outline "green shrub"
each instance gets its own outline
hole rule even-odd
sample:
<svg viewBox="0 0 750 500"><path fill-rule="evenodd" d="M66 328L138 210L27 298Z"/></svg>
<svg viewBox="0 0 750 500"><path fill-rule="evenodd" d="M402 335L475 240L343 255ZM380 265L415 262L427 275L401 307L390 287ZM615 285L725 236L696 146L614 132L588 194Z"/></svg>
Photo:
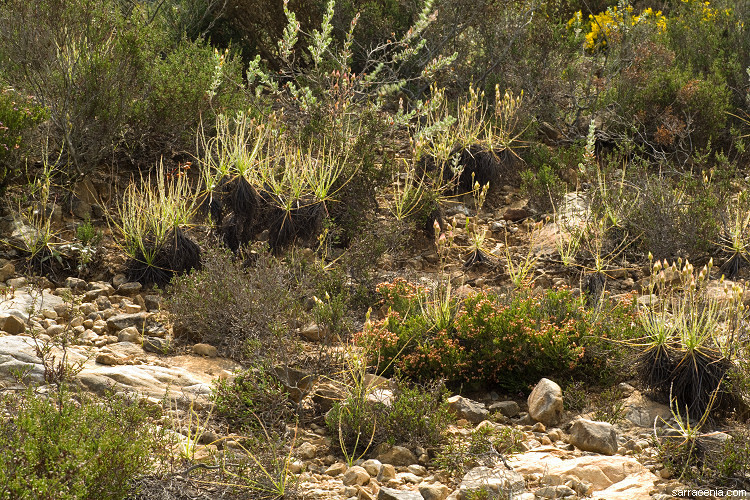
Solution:
<svg viewBox="0 0 750 500"><path fill-rule="evenodd" d="M605 389L599 393L595 411L594 410L593 420L598 421L605 421L615 425L625 420L625 416L626 410L624 400L624 392L617 386Z"/></svg>
<svg viewBox="0 0 750 500"><path fill-rule="evenodd" d="M212 124L218 112L245 108L247 104L242 79L242 68L240 59L231 51L220 53L206 42L200 39L193 41L183 39L163 57L158 58L150 67L142 90L143 96L135 106L128 121L127 147L140 163L156 160L163 152L165 145L171 146L173 151L193 150L195 142L195 131L200 124Z"/></svg>
<svg viewBox="0 0 750 500"><path fill-rule="evenodd" d="M546 210L552 209L566 192L577 187L568 183L575 177L579 164L584 161L585 148L581 145L565 146L553 148L540 144L533 144L524 156L528 168L521 172L521 189L529 198L534 205Z"/></svg>
<svg viewBox="0 0 750 500"><path fill-rule="evenodd" d="M450 385L471 384L477 386L494 386L513 391L525 389L542 377L552 375L559 377L575 373L603 379L609 375L607 359L616 355L606 340L633 336L636 332L631 323L634 312L631 305L617 303L598 312L585 310L582 297L575 297L567 290L549 290L539 295L523 291L504 301L490 293L481 292L471 295L459 303L453 299L439 309L453 314L440 314L440 318L430 312L438 309L426 290L397 279L393 284L382 284L378 289L383 296L383 306L389 311L384 319L368 326L359 337L370 356L386 374L398 370L406 376L421 380L444 377Z"/></svg>
<svg viewBox="0 0 750 500"><path fill-rule="evenodd" d="M631 66L619 76L602 99L602 106L614 105L617 109L619 123L613 124L614 130L630 130L636 141L645 145L649 153L663 151L670 153L676 151L682 154L679 158L683 160L693 152L695 147L704 148L713 138L714 142L726 139L727 113L730 109L731 92L723 75L716 71L705 74L697 74L678 64L672 51L652 42L645 42Z"/></svg>
<svg viewBox="0 0 750 500"><path fill-rule="evenodd" d="M341 401L334 404L331 411L326 415L326 423L331 433L340 436L343 446L358 447L353 451L361 453L369 444L371 449L382 443L412 447L419 446L433 448L441 442L447 425L453 421L446 402L448 394L443 384L439 382L433 382L422 385L415 385L394 377L391 388L394 396L390 402L368 401L367 395L354 391Z"/></svg>
<svg viewBox="0 0 750 500"><path fill-rule="evenodd" d="M46 118L46 111L34 102L33 98L24 96L13 90L2 88L2 82L0 82L0 192L16 171L21 152L25 152L27 135L32 129Z"/></svg>
<svg viewBox="0 0 750 500"><path fill-rule="evenodd" d="M194 135L185 131L197 128L201 120L229 101L241 80L240 68L231 55L224 58L200 41L172 45L172 34L166 33L159 12L168 10L141 1L126 5L114 0L100 1L87 0L26 2L14 0L5 3L0 14L0 65L9 83L22 92L31 94L49 111L51 139L64 147L69 162L81 173L96 167L100 161L125 154L136 164L149 163L160 156L169 145L177 152L194 145Z"/></svg>
<svg viewBox="0 0 750 500"><path fill-rule="evenodd" d="M708 3L698 0L688 0L677 3L670 14L666 32L667 43L675 53L677 65L692 69L695 75L710 75L714 73L732 89L731 102L733 106L741 106L743 101L742 89L746 82L745 69L750 61L750 41L747 36L746 24L750 17L747 5L729 0L713 0Z"/></svg>
<svg viewBox="0 0 750 500"><path fill-rule="evenodd" d="M237 374L231 382L224 380L217 381L214 391L215 395L215 412L216 416L223 419L234 429L241 431L258 431L262 429L284 432L283 426L294 419L294 408L285 389L276 376L271 373L261 365L257 365L252 368Z"/></svg>
<svg viewBox="0 0 750 500"><path fill-rule="evenodd" d="M125 497L134 478L154 470L154 466L159 464L165 445L164 438L151 426L148 411L134 398L109 396L101 400L82 394L71 395L63 388L56 399L36 394L31 389L19 395L4 395L0 401L3 412L9 414L0 420L0 497L19 499L53 498L58 499L119 499Z"/></svg>
<svg viewBox="0 0 750 500"><path fill-rule="evenodd" d="M464 436L454 436L451 440L444 444L435 459L436 464L442 469L447 471L452 477L459 478L472 468L479 466L495 467L502 456L523 451L522 444L526 436L519 430L508 426L485 426L473 429L467 440Z"/></svg>
<svg viewBox="0 0 750 500"><path fill-rule="evenodd" d="M70 158L82 169L82 162L94 162L111 153L132 102L136 99L138 83L149 62L144 49L143 20L134 15L130 24L114 2L45 0L38 2L11 1L5 4L0 17L0 23L3 27L0 45L0 59L10 82L25 92L32 93L49 111L53 134L65 147Z"/></svg>
<svg viewBox="0 0 750 500"><path fill-rule="evenodd" d="M625 196L627 201L620 206L626 207L623 217L623 225L629 234L640 236L633 248L645 253L650 252L659 259L690 256L691 260L705 255L713 250L719 240L726 191L719 185L680 176L675 179L660 175L641 171L633 174L631 187Z"/></svg>

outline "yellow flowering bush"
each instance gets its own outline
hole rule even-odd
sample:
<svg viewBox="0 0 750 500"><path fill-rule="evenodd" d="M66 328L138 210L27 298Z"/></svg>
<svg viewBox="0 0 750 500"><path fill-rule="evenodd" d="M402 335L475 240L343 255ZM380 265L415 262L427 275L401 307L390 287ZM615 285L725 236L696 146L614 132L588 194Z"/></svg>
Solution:
<svg viewBox="0 0 750 500"><path fill-rule="evenodd" d="M665 32L667 20L661 11L655 11L650 7L645 9L638 15L633 14L633 7L629 4L621 8L613 6L602 12L588 17L588 26L583 21L583 16L581 11L576 12L574 16L567 23L568 29L580 33L585 29L588 30L584 36L584 46L587 51L592 52L605 48L613 37L617 37L629 29L639 25L647 25L655 27L660 32Z"/></svg>
<svg viewBox="0 0 750 500"><path fill-rule="evenodd" d="M701 13L701 20L704 22L714 21L717 16L723 16L728 18L733 15L733 10L730 8L720 9L711 6L711 2L707 0L681 0L683 4L686 4L691 7L698 9Z"/></svg>

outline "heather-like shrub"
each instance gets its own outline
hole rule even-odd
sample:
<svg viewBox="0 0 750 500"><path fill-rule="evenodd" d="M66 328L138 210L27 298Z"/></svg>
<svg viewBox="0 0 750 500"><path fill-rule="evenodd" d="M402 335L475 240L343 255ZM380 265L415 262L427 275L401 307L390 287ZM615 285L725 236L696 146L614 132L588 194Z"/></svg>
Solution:
<svg viewBox="0 0 750 500"><path fill-rule="evenodd" d="M609 308L600 309L598 313L585 309L583 299L566 290L549 290L539 295L522 291L508 300L503 300L491 293L478 292L459 302L453 298L436 308L436 301L426 289L397 279L394 283L380 285L378 289L383 296L382 306L387 312L385 318L366 327L360 336L370 356L386 374L396 371L418 380L444 378L450 385L471 384L477 386L492 386L510 390L524 389L541 377L553 374L558 377L575 373L604 378L608 375L607 357L616 352L606 341L606 337L619 338L633 336L632 309L625 304L616 304ZM437 309L446 313L439 315L433 314Z"/></svg>
<svg viewBox="0 0 750 500"><path fill-rule="evenodd" d="M603 130L607 137L632 141L643 148L643 153L652 158L686 161L697 148L702 148L711 142L725 144L728 139L727 114L743 104L747 56L741 48L748 43L744 32L743 9L734 10L734 3L690 0L677 3L663 13L650 8L636 10L627 1L587 16L579 12L568 21L568 28L581 45L583 53L578 63L596 66L596 78L586 87L596 98L590 102L591 109L604 118Z"/></svg>
<svg viewBox="0 0 750 500"><path fill-rule="evenodd" d="M258 259L248 266L225 249L209 248L205 252L202 269L173 280L167 299L167 307L175 322L175 337L177 341L210 343L217 346L223 355L239 360L245 360L264 357L270 360L285 359L295 349L296 339L289 334L301 316L301 304L293 293L296 283L292 269L283 262L265 254L254 256Z"/></svg>
<svg viewBox="0 0 750 500"><path fill-rule="evenodd" d="M217 381L214 390L216 415L234 429L244 432L262 430L283 431L284 424L294 419L294 406L283 386L276 376L268 371L263 365L259 364L238 374L231 381L221 380Z"/></svg>
<svg viewBox="0 0 750 500"><path fill-rule="evenodd" d="M523 155L528 169L521 172L521 188L535 206L548 210L555 207L565 192L575 190L574 180L577 174L578 166L584 159L585 149L580 145L564 146L553 148L540 144L534 144Z"/></svg>
<svg viewBox="0 0 750 500"><path fill-rule="evenodd" d="M0 65L8 82L21 92L32 94L49 112L50 140L64 147L65 159L81 173L96 167L100 161L125 154L132 163L140 164L157 159L169 147L180 152L194 145L194 131L202 118L210 118L215 111L230 101L234 102L241 83L240 68L231 55L217 54L201 40L174 44L160 13L167 10L146 2L123 3L114 1L76 0L72 1L46 0L31 2L14 0L5 3L0 11Z"/></svg>
<svg viewBox="0 0 750 500"><path fill-rule="evenodd" d="M627 207L623 214L623 227L630 234L639 236L634 243L632 250L639 250L644 253L651 252L658 258L687 257L695 258L705 255L715 249L720 237L722 212L724 208L723 200L728 193L717 183L699 181L684 177L672 178L666 176L642 172L637 176L633 176L632 183L624 198L629 201L621 205Z"/></svg>

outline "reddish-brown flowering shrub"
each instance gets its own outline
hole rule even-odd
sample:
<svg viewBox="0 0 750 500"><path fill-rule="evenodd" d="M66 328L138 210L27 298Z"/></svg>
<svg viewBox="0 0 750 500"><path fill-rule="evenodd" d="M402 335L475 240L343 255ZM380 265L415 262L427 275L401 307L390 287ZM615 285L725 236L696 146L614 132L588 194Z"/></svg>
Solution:
<svg viewBox="0 0 750 500"><path fill-rule="evenodd" d="M451 385L469 384L473 386L496 387L513 391L527 388L544 376L566 377L574 375L604 376L614 345L608 340L636 335L633 308L622 302L598 311L586 310L582 298L573 296L570 290L549 290L541 294L522 292L505 301L488 292L478 292L459 302L447 304L456 311L450 324L437 327L425 312L429 309L430 292L422 287L399 280L378 286L383 306L388 311L383 320L369 324L359 336L379 370L389 374L395 372L419 380L443 378Z"/></svg>

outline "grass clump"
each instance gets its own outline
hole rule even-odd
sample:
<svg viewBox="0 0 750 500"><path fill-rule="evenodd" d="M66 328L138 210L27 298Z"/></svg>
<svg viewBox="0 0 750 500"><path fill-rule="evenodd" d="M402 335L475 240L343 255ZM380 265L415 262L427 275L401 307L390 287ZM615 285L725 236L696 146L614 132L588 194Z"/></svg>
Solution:
<svg viewBox="0 0 750 500"><path fill-rule="evenodd" d="M0 441L3 451L0 455L0 498L113 499L124 498L128 493L133 479L154 469L163 458L164 436L149 424L150 414L136 399L129 397L107 396L102 400L83 394L71 394L63 386L53 399L36 393L31 389L17 395L5 394L0 401L3 410L8 416L0 419Z"/></svg>
<svg viewBox="0 0 750 500"><path fill-rule="evenodd" d="M200 267L200 248L184 232L195 210L195 199L186 175L182 172L175 176L168 176L160 163L156 170L156 178L154 184L150 176L145 179L141 178L140 186L133 182L127 187L118 209L117 219L110 217L124 241L122 246L129 259L126 270L126 274L130 280L148 284L153 283L163 287L175 274L180 274Z"/></svg>
<svg viewBox="0 0 750 500"><path fill-rule="evenodd" d="M342 448L348 451L363 453L383 443L412 447L418 446L434 449L442 440L447 425L453 421L446 402L447 392L444 385L439 382L433 382L422 385L416 385L395 377L388 386L369 387L364 384L355 385L359 390L350 391L345 399L336 402L326 417L326 423L333 434L339 436Z"/></svg>

